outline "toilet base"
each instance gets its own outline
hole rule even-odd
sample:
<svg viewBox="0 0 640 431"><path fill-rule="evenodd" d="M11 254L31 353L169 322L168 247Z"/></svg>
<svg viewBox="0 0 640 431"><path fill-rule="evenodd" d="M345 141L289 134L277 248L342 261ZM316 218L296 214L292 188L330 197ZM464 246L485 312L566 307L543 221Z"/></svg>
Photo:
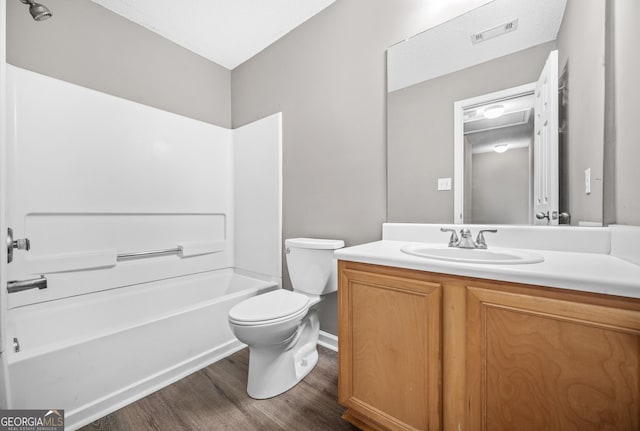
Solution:
<svg viewBox="0 0 640 431"><path fill-rule="evenodd" d="M296 332L290 339L279 345L271 346L250 347L249 368L247 390L248 395L255 399L266 399L282 394L293 387L305 377L314 368L318 361L317 343L319 334L319 322L316 310L309 310Z"/></svg>

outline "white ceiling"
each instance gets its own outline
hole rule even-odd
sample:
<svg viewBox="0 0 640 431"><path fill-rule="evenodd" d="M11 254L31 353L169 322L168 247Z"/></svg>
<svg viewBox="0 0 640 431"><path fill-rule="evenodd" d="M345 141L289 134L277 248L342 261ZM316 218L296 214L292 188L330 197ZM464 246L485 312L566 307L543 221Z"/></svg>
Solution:
<svg viewBox="0 0 640 431"><path fill-rule="evenodd" d="M478 118L484 118L483 114L486 108L497 105L502 105L504 109L504 114L523 111L532 109L535 105L535 95L532 93L500 100L494 100L480 105L467 108L463 111L465 123L470 122L477 121ZM497 121L499 117L493 119ZM484 119L487 120L492 120L490 119Z"/></svg>
<svg viewBox="0 0 640 431"><path fill-rule="evenodd" d="M388 50L388 92L395 91L431 79L556 39L565 9L566 0L495 0L489 3L433 28L419 34L402 43L395 45ZM518 18L518 30L506 34L474 45L470 42L472 34L484 31L513 20Z"/></svg>
<svg viewBox="0 0 640 431"><path fill-rule="evenodd" d="M259 52L334 2L336 0L91 0L106 8L161 35L179 45L229 69L233 69Z"/></svg>
<svg viewBox="0 0 640 431"><path fill-rule="evenodd" d="M504 100L492 101L482 105L467 109L465 113L475 111L475 118L482 117L485 108L496 104L500 104L504 106L505 112L503 116L493 119L485 119L481 120L487 128L484 132L465 134L465 137L472 146L472 153L476 154L490 152L494 151L495 145L504 144L508 145L509 149L522 148L528 147L533 142L534 126L531 114L527 118L527 122L523 124L519 123L509 124L509 121L499 121L503 118L508 117L510 113L523 112L527 111L531 112L535 104L535 96L532 94Z"/></svg>

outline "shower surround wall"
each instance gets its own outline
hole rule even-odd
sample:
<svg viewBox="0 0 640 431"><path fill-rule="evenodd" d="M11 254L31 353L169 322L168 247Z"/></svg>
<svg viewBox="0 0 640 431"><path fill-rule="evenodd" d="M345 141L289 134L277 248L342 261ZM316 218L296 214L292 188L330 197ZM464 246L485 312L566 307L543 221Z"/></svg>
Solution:
<svg viewBox="0 0 640 431"><path fill-rule="evenodd" d="M31 251L17 251L7 271L11 281L47 276L48 288L9 294L1 312L7 317L3 360L7 366L8 408L33 408L46 406L66 409L68 430L80 426L243 347L228 329L227 314L230 307L244 298L281 286L281 114L276 114L233 131L64 82L8 65L7 218L16 238L30 238ZM126 260L117 254L179 248L179 253ZM16 338L20 348L17 352L10 340ZM254 190L260 190L261 200L255 200Z"/></svg>

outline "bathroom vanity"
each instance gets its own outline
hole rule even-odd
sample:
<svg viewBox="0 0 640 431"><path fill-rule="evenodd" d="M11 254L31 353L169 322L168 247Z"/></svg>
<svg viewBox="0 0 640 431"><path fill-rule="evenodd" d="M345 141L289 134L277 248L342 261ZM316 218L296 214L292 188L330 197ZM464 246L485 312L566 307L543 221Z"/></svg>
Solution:
<svg viewBox="0 0 640 431"><path fill-rule="evenodd" d="M629 243L640 234L640 229L620 232L615 228L582 229L519 227L500 227L493 243L510 248L519 241L544 257L544 262L529 264L485 264L441 261L417 257L401 251L407 244L445 242L449 238L430 225L385 225L382 241L336 251L339 273L339 400L347 409L344 418L362 429L383 430L640 430L640 269Z"/></svg>

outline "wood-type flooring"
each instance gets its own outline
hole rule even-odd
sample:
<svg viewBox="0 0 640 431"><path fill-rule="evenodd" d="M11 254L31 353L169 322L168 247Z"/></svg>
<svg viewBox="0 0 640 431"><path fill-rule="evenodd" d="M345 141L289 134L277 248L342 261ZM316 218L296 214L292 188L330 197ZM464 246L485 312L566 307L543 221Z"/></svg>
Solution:
<svg viewBox="0 0 640 431"><path fill-rule="evenodd" d="M358 429L340 418L345 409L337 403L337 353L319 346L320 357L318 365L303 381L282 395L266 400L254 400L247 395L246 391L249 351L244 349L144 398L122 408L82 428L81 431L145 431L149 430L170 431L194 430L223 431L354 431Z"/></svg>

